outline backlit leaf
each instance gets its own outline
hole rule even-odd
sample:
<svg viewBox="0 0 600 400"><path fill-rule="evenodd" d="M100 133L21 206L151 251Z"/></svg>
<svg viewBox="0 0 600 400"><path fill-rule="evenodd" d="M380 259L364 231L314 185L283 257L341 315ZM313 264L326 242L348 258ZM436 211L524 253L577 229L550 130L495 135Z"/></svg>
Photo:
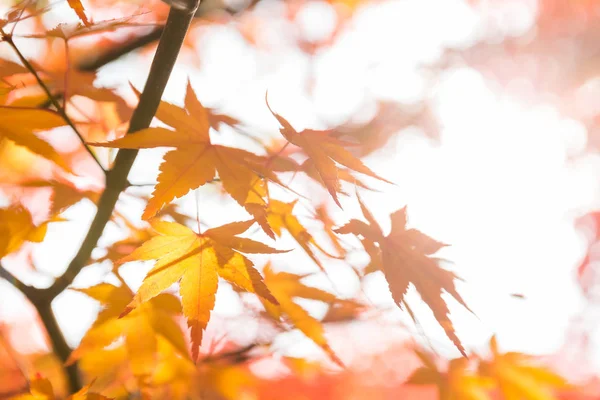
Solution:
<svg viewBox="0 0 600 400"><path fill-rule="evenodd" d="M302 298L320 301L330 304L337 300L336 296L332 294L317 288L307 286L301 282L302 276L284 272L274 273L269 265L264 268L265 279L265 283L278 301L278 305L261 300L268 314L273 318L278 321L283 317L290 321L294 327L298 329L314 342L322 348L338 365L343 366L342 362L333 351L326 340L323 327L319 321L313 317L299 305L292 300L295 298Z"/></svg>
<svg viewBox="0 0 600 400"><path fill-rule="evenodd" d="M273 253L282 252L250 239L242 238L236 236L249 228L253 221L236 222L208 230L201 235L184 226L176 223L157 220L152 220L151 225L158 234L144 243L130 254L120 260L119 264L132 261L158 260L147 274L141 286L121 315L125 316L131 311L149 301L175 283L180 281L180 293L182 298L183 310L191 330L193 359L197 359L202 338L202 334L208 323L214 305L219 276L244 289L262 296L271 303L278 303L262 281L259 273L253 267L253 263L239 252L258 253Z"/></svg>
<svg viewBox="0 0 600 400"><path fill-rule="evenodd" d="M319 131L308 129L298 133L287 120L272 110L267 101L267 105L273 116L277 119L281 126L280 132L288 142L302 148L312 162L325 186L336 203L341 207L337 195L340 191L340 180L338 174L338 169L336 162L350 169L389 183L391 183L376 174L342 146L350 144L342 141L334 137L330 131Z"/></svg>
<svg viewBox="0 0 600 400"><path fill-rule="evenodd" d="M45 158L53 162L68 172L72 172L70 168L65 162L62 156L49 144L35 135L35 132L45 131L62 126L67 125L61 116L54 112L46 110L10 107L0 107L0 138L4 137L12 141L18 145L25 147L32 152Z"/></svg>
<svg viewBox="0 0 600 400"><path fill-rule="evenodd" d="M460 340L455 333L453 325L448 315L449 311L448 306L442 296L443 291L448 293L465 308L469 309L455 287L454 280L458 278L455 274L439 267L438 260L429 256L445 245L429 237L417 230L407 228L406 208L401 209L392 214L392 227L389 235L384 235L381 228L359 198L360 205L364 216L368 223L358 220L352 220L347 224L336 231L339 233L361 235L363 244L371 258L369 273L379 269L383 271L395 303L401 307L410 284L414 285L423 300L433 312L434 316L445 332L461 353L466 356L466 352Z"/></svg>

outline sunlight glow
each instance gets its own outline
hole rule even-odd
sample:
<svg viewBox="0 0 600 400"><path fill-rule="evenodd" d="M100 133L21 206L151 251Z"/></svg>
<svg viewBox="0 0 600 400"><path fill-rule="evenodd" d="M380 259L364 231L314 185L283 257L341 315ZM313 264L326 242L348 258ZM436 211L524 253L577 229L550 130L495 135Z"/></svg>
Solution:
<svg viewBox="0 0 600 400"><path fill-rule="evenodd" d="M203 102L218 104L251 123L257 136L277 135L277 124L264 105L264 94L268 88L270 103L297 128L323 128L327 123L343 121L370 110L376 100L386 99L411 104L419 102L432 87L436 114L442 123L438 144L413 127L405 130L389 143L384 156L378 153L366 158L365 163L398 186L393 188L386 186L386 194L361 193L366 203L375 206L375 215L386 228L389 214L407 204L411 225L452 246L439 254L453 262L452 269L466 281L459 288L479 319L464 312L454 313L458 334L469 348L481 348L495 332L504 348L533 354L554 352L563 342L567 324L583 303L572 272L583 251L581 239L572 227L574 218L597 203L599 191L598 159L589 157L571 161L584 150L588 134L581 123L562 117L551 104L525 104L507 89L495 87L476 71L465 67L449 71L432 83L424 67L436 62L445 47L466 47L479 40L490 16L477 16L463 1L392 1L366 7L328 53L314 56L314 69L309 71L310 60L295 49L285 47L285 32L276 40L277 56L263 54L249 47L232 27L218 27L204 37L201 72L177 70L170 82L165 99L180 104L188 73ZM66 223L59 234L51 229L35 258L39 271L58 275L73 251L73 241L64 237L81 237L91 208L90 204L73 207L69 212L76 223ZM88 311L98 308L78 293L68 292L60 296L55 307L70 343L76 344L93 319ZM518 35L531 26L535 17L535 1L511 1L493 23L505 35ZM130 60L102 69L99 83L142 86L139 64ZM324 31L335 17L328 6L315 6L302 12L299 17L304 35L315 40L325 34L320 29L311 29L311 24L321 24ZM411 293L410 300L428 337L444 351L456 354L425 306ZM142 151L131 175L138 181L150 182L155 178L162 151ZM392 305L383 280L373 276L365 290L372 303ZM108 274L108 267L87 267L75 283L80 287ZM220 291L215 314L230 314L233 295ZM147 268L126 266L123 273L128 281L139 284ZM339 213L341 221L358 215L358 206L343 199L344 211ZM354 278L340 276L341 291L353 292L359 286ZM232 218L216 205L209 218ZM314 78L314 92L306 94L305 82ZM132 215L142 213L137 205L123 207ZM392 317L410 322L405 312L396 311ZM294 355L303 346L291 338ZM23 274L27 283L34 281L29 271ZM195 204L193 196L180 204ZM525 299L510 297L511 293L523 294ZM116 238L115 229L104 240ZM2 318L10 313L2 306Z"/></svg>

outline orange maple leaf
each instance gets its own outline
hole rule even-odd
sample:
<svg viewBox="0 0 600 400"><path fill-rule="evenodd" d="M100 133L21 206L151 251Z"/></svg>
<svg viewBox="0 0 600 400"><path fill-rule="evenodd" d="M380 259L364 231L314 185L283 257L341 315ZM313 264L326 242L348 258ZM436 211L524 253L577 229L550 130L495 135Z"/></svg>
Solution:
<svg viewBox="0 0 600 400"><path fill-rule="evenodd" d="M36 242L42 242L45 236L47 229L47 224L53 220L48 221L36 226L33 222L30 212L25 208L21 206L12 206L12 207L0 209L0 258L19 249L25 241Z"/></svg>
<svg viewBox="0 0 600 400"><path fill-rule="evenodd" d="M277 176L260 166L265 164L264 158L243 150L210 143L209 129L211 125L222 122L222 118L212 114L199 102L188 80L184 109L162 101L155 117L177 130L173 131L163 128L148 128L107 143L90 143L95 146L135 149L163 147L172 147L176 149L167 153L161 166L157 184L142 216L146 220L154 216L168 203L213 180L217 172L221 183L226 191L253 216L266 233L273 238L273 234L266 221L266 184L263 177L278 182Z"/></svg>
<svg viewBox="0 0 600 400"><path fill-rule="evenodd" d="M509 399L538 400L557 400L558 396L553 391L558 388L563 388L567 386L563 378L543 367L535 364L531 357L516 352L500 353L497 344L495 336L490 339L490 347L492 354L491 360L481 361L479 367L480 374L494 379L497 383L504 398Z"/></svg>
<svg viewBox="0 0 600 400"><path fill-rule="evenodd" d="M29 382L29 394L24 394L10 398L13 400L56 400L57 398L54 393L53 387L49 379L40 376L36 376ZM90 388L94 382L92 382L67 398L67 400L109 400L111 399L98 393L90 392Z"/></svg>
<svg viewBox="0 0 600 400"><path fill-rule="evenodd" d="M103 283L84 289L76 289L101 303L104 307L91 327L86 333L78 347L72 352L67 362L68 364L88 355L102 351L121 337L125 338L124 343L127 353L127 359L134 376L148 376L154 371L157 342L160 336L166 340L182 355L187 357L187 348L182 331L172 317L181 313L181 305L179 299L175 296L165 293L158 295L123 318L119 318L122 311L132 300L134 295L128 287L122 286L117 287L107 283Z"/></svg>
<svg viewBox="0 0 600 400"><path fill-rule="evenodd" d="M415 351L418 356L425 365L417 369L411 376L406 383L418 385L433 385L437 386L440 400L491 400L490 389L494 389L495 383L492 379L480 376L469 368L469 360L464 358L453 359L449 363L446 371L440 371L434 361L426 354L420 351Z"/></svg>
<svg viewBox="0 0 600 400"><path fill-rule="evenodd" d="M342 146L352 146L352 143L345 142L333 136L331 131L321 131L306 129L301 132L297 132L287 120L272 110L266 98L265 99L268 107L273 116L277 119L281 126L280 132L288 142L302 148L305 153L316 169L321 180L338 206L342 207L336 194L340 192L341 185L336 162L350 169L383 181L388 183L392 183L376 174Z"/></svg>
<svg viewBox="0 0 600 400"><path fill-rule="evenodd" d="M330 304L339 301L336 296L330 293L314 287L307 286L300 281L306 276L282 272L275 273L268 264L264 269L265 283L269 288L279 303L268 302L260 299L268 314L277 321L280 321L282 317L286 317L293 325L319 346L339 365L343 367L344 365L330 347L325 337L323 328L320 322L314 318L303 308L292 300L295 298L301 298L320 301Z"/></svg>
<svg viewBox="0 0 600 400"><path fill-rule="evenodd" d="M214 306L219 276L247 291L254 293L276 305L277 301L265 285L259 272L253 267L253 263L240 253L273 253L282 252L259 242L236 236L246 231L255 221L235 222L208 230L200 234L196 233L187 227L177 223L155 220L151 220L151 226L159 235L152 238L127 256L118 261L118 264L133 261L158 260L155 265L147 274L141 286L121 316L127 315L132 310L153 298L176 282L180 281L180 290L183 306L183 312L191 329L193 359L197 360L203 332L210 318L210 313Z"/></svg>
<svg viewBox="0 0 600 400"><path fill-rule="evenodd" d="M328 256L333 258L337 258L327 252L318 244L314 238L300 222L296 216L292 213L295 206L296 202L288 203L272 199L269 204L267 218L270 226L278 237L282 237L283 230L287 230L294 239L323 272L326 272L324 267L316 255L311 246L315 247Z"/></svg>
<svg viewBox="0 0 600 400"><path fill-rule="evenodd" d="M414 286L423 300L433 312L434 316L445 332L461 353L466 357L466 353L464 348L456 334L452 323L448 316L449 312L448 306L441 295L443 291L447 292L469 311L471 311L455 288L454 281L458 277L452 272L441 268L438 264L438 260L430 256L446 245L435 240L415 229L407 229L406 207L399 210L391 215L392 224L390 233L386 236L369 211L359 198L360 207L368 224L362 221L354 219L344 226L336 230L336 233L361 235L363 243L371 259L370 272L382 270L388 283L394 301L401 307L406 293L410 284Z"/></svg>
<svg viewBox="0 0 600 400"><path fill-rule="evenodd" d="M68 0L69 5L77 15L86 27L87 26L91 26L91 24L87 17L85 13L85 10L81 2L81 0Z"/></svg>
<svg viewBox="0 0 600 400"><path fill-rule="evenodd" d="M70 167L65 163L63 157L49 144L35 135L34 132L40 131L44 131L66 125L64 119L57 113L51 111L34 108L21 108L0 106L0 138L4 137L12 141L18 145L26 148L32 152L53 162L68 172L72 172Z"/></svg>

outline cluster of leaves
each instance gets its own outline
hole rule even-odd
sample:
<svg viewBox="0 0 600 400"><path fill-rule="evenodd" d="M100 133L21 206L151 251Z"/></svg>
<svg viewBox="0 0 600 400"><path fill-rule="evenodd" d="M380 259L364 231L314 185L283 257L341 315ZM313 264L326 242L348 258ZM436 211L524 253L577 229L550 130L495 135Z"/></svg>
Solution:
<svg viewBox="0 0 600 400"><path fill-rule="evenodd" d="M495 336L490 340L491 359L477 357L453 359L449 362L446 371L441 370L429 355L419 351L415 351L425 366L416 370L406 383L420 385L437 385L440 400L450 400L455 399L476 400L493 399L493 392L500 392L505 399L549 400L555 399L557 389L565 389L567 386L563 378L537 365L532 358L522 354L513 352L505 353L499 352Z"/></svg>
<svg viewBox="0 0 600 400"><path fill-rule="evenodd" d="M0 60L0 163L3 181L12 185L3 192L11 205L0 209L0 260L28 248L26 242L43 243L49 223L67 219L63 213L84 200L98 205L97 216L106 214L127 237L102 247L93 241L92 248L104 251L104 256L77 258L47 292L23 285L1 266L2 275L29 296L41 315L62 283L70 284L83 266L109 264L111 277L120 283L99 282L93 286L74 289L97 301L102 309L78 346L62 360L68 368L81 370L104 394L92 393L89 385L71 395L71 399L100 399L135 392L147 397L188 398L198 383L200 393L213 392L222 398L239 398L240 391L257 379L242 363L271 356L270 341L215 354L203 351L205 331L209 325L220 285L229 284L243 300L249 292L261 301L247 307L254 318L283 332L296 328L322 349L334 363L344 368L343 355L337 354L325 336L326 323L356 319L367 306L358 299L348 299L307 284L308 275L286 270L286 264L299 250L306 254L322 276L328 273L326 259L335 259L354 269L348 260L351 248L340 239L346 235L357 238L370 260L366 268L358 269L360 279L382 271L393 299L400 308L407 307L405 295L412 285L456 348L465 358L468 353L454 330L444 292L469 309L455 287L456 274L441 267L435 253L446 245L407 225L406 206L391 215L391 230L386 235L365 203L356 195L364 218L337 224L329 208L298 193L306 187L298 177L321 186L339 208L351 184L368 190L358 174L391 184L364 164L357 156L375 150L386 142L380 139L375 146L362 136L345 135L339 130L296 130L288 120L265 104L280 127L279 151L262 142L258 151L218 144L215 135L240 135L240 120L203 105L188 80L182 107L161 100L154 117L162 124L124 134L131 120L132 108L114 89L95 87L96 73L72 67L70 52L78 38L106 34L119 28L136 26L131 17L106 21L93 21L79 0L67 1L82 22L24 35L29 40L45 40L49 50L55 41L63 44L66 57L61 61L38 63L23 56L9 28L26 17L39 17L43 12L30 4L10 11L0 23L3 42L12 48L20 63ZM128 150L167 148L153 192L147 197L128 190L124 193L146 203L140 219L102 201L122 189L113 185L120 166L107 160L115 151L102 148ZM248 217L213 227L192 229L194 218L175 209L175 201L208 184L219 188L233 201L226 206L246 213ZM478 391L483 383L465 372L466 359L454 360L446 376L422 355L426 368L415 373L412 382L438 385L443 398L487 398ZM522 398L521 386L505 374L518 374L533 386L542 372L512 366L519 361L509 354L491 364L480 363L482 373L496 376L507 399ZM155 262L138 289L133 291L122 276L122 266L128 262ZM37 377L30 382L30 393L16 398L55 399L50 381ZM320 302L330 310L319 320L302 306L302 299ZM301 206L315 216L319 228L308 226L298 211ZM43 208L27 203L41 192L51 192ZM291 237L297 248L278 249L283 236ZM58 349L61 338L47 326L52 344ZM69 153L60 149L62 143L77 144L78 149ZM89 231L103 231L105 223L93 223ZM256 253L268 261L257 267ZM261 355L250 355L254 349L267 348ZM180 315L187 323L188 333L180 326ZM135 92L140 100L148 92ZM334 246L335 256L325 248ZM255 223L259 230L248 232ZM30 163L23 171L23 159Z"/></svg>

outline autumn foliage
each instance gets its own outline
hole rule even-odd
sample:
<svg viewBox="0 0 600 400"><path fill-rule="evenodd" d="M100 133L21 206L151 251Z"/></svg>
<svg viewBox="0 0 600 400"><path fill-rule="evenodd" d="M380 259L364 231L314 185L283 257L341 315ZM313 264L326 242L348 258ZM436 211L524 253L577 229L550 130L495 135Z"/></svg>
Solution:
<svg viewBox="0 0 600 400"><path fill-rule="evenodd" d="M586 398L584 385L563 376L538 357L504 350L493 335L484 350L471 348L457 330L453 314L474 316L474 308L461 293L460 265L452 266L442 252L452 244L442 243L410 223L411 204L398 203L393 213L382 219L378 203L403 184L366 156L385 150L391 136L406 126L432 127L425 104L414 114L383 101L367 123L314 124L299 130L278 103L277 88L262 91L253 101L270 125L270 132L248 125L242 114L212 106L209 92L195 82L193 70L213 61L197 58L204 31L230 24L248 46L267 52L260 26L267 21L261 0L236 5L188 0L170 2L88 1L47 2L26 0L6 6L0 25L0 276L9 283L1 288L23 310L24 324L0 325L0 398L55 399L171 398L176 399L309 399L406 398L542 400ZM73 345L52 306L67 292L97 307L98 313ZM360 1L334 0L325 3L336 15L335 28L319 40L310 41L298 36L296 46L313 57L336 41L363 5ZM394 312L407 317L422 335L418 339L396 320L385 320L386 310L373 303L361 288L372 279L383 278L381 290L390 296ZM144 86L128 82L113 86L98 83L112 63L131 63L144 74ZM27 277L45 275L37 267L35 252L60 235L55 265L68 255L67 266L59 266L40 283ZM443 336L446 354L437 354L418 320L432 317ZM32 326L40 330L43 350L25 351L10 339L21 334L25 343L35 342ZM285 16L292 22L307 1L284 1ZM373 332L388 340L383 351L368 350ZM61 237L69 223L81 227L81 237ZM580 280L589 265L591 253L579 269ZM354 292L348 290L340 277L353 281ZM300 343L300 350L286 351L285 345ZM152 157L161 161L155 174ZM415 308L414 299L431 311ZM79 319L77 304L70 318Z"/></svg>

